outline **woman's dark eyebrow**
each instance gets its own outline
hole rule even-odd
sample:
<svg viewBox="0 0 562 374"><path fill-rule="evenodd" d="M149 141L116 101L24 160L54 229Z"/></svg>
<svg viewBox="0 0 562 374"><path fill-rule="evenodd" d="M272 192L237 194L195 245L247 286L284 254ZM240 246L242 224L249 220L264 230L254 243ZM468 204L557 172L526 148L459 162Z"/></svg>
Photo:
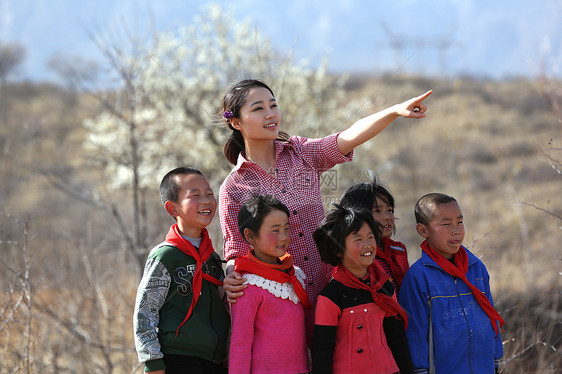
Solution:
<svg viewBox="0 0 562 374"><path fill-rule="evenodd" d="M264 101L260 100L255 102L251 104L250 103L250 107L255 105L258 104L263 104L263 102ZM270 99L270 102L276 102L276 100L277 99L274 98Z"/></svg>

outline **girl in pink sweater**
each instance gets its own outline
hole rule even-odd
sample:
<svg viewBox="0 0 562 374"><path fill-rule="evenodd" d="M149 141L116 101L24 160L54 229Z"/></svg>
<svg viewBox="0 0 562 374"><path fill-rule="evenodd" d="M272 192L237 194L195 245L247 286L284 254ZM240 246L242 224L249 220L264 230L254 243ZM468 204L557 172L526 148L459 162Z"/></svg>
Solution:
<svg viewBox="0 0 562 374"><path fill-rule="evenodd" d="M240 233L252 247L247 256L239 257L235 260L235 269L245 280L247 285L244 296L231 305L232 326L229 357L229 373L309 373L308 358L305 331L305 308L309 307L307 296L304 286L305 272L292 264L292 257L286 252L289 244L289 211L285 205L271 195L259 195L247 201L240 210L238 217Z"/></svg>

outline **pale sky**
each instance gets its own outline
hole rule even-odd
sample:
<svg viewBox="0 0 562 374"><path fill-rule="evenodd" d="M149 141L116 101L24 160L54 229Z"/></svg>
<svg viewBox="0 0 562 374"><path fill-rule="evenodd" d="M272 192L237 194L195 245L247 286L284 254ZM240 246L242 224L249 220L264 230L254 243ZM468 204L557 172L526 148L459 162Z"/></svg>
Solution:
<svg viewBox="0 0 562 374"><path fill-rule="evenodd" d="M496 78L519 76L537 76L540 63L545 63L552 75L562 76L562 0L494 0L368 0L316 1L282 0L266 1L249 0L217 1L232 13L232 22L248 19L284 54L294 47L295 58L308 58L314 64L327 57L332 69L338 72L364 71L369 72L394 71L400 67L406 71L427 75L441 75L443 71L449 76L467 74ZM57 53L69 56L81 56L88 59L100 59L99 52L86 31L96 33L126 22L132 30L146 31L151 23L158 30L173 30L190 23L194 15L201 12L201 5L208 1L168 0L80 0L0 0L0 43L19 42L27 48L27 60L17 77L41 80L54 79L55 75L46 68L47 61Z"/></svg>

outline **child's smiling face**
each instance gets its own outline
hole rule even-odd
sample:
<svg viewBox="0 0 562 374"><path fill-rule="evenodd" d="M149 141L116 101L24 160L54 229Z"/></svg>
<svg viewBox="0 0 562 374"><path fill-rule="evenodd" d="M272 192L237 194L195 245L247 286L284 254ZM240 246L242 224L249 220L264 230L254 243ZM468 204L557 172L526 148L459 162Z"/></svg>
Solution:
<svg viewBox="0 0 562 374"><path fill-rule="evenodd" d="M395 221L394 212L394 208L385 200L376 196L374 205L371 212L375 221L381 224L382 228L382 238L389 237L393 234L394 230Z"/></svg>
<svg viewBox="0 0 562 374"><path fill-rule="evenodd" d="M272 209L265 217L257 235L250 233L246 234L248 241L253 245L255 256L266 263L277 264L277 259L286 253L290 241L288 217L286 213L277 209Z"/></svg>
<svg viewBox="0 0 562 374"><path fill-rule="evenodd" d="M361 228L356 232L348 235L345 240L345 252L342 260L342 264L355 275L360 278L366 277L367 269L374 261L376 254L377 247L375 235L373 233L371 228L367 222L363 222Z"/></svg>
<svg viewBox="0 0 562 374"><path fill-rule="evenodd" d="M197 238L201 236L201 231L211 223L216 211L216 199L212 190L207 180L204 176L197 174L188 174L184 175L180 175L176 177L176 183L181 186L178 196L178 202L167 202L169 211L177 220L181 232L185 235Z"/></svg>

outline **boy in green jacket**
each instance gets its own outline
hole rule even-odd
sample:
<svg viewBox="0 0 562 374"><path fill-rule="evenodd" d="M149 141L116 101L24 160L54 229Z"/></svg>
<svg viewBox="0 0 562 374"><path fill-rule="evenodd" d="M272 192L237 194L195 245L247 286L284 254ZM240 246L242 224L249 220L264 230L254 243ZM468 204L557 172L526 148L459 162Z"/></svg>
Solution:
<svg viewBox="0 0 562 374"><path fill-rule="evenodd" d="M138 288L134 314L134 324L135 344L140 362L145 362L145 372L162 374L183 373L226 373L226 367L229 327L229 315L221 296L224 274L219 256L215 253L206 228L212 222L216 209L216 200L207 180L199 170L187 167L179 167L167 173L160 184L160 196L166 210L177 222L169 228L164 242L152 249L148 257L143 275Z"/></svg>

